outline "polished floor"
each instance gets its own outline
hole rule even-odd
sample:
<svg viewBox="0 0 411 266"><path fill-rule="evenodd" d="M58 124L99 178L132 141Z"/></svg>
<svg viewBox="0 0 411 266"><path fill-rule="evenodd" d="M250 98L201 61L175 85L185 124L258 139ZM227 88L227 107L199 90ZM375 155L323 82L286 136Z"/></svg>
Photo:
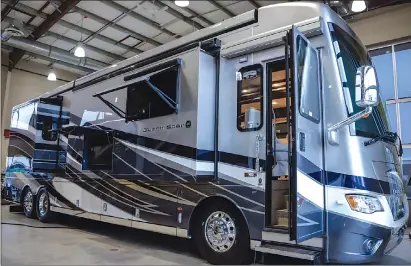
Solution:
<svg viewBox="0 0 411 266"><path fill-rule="evenodd" d="M2 206L1 245L1 265L43 264L52 265L170 265L184 264L193 265L206 264L192 247L192 243L188 240L117 226L81 219L76 219L68 216L58 215L56 223L44 224L36 220L30 219L21 214L10 213L8 206ZM406 238L400 246L390 255L385 257L380 264L403 265L411 265L411 240ZM265 260L266 263L282 265L287 264L310 264L306 261L297 260L276 256L271 256Z"/></svg>

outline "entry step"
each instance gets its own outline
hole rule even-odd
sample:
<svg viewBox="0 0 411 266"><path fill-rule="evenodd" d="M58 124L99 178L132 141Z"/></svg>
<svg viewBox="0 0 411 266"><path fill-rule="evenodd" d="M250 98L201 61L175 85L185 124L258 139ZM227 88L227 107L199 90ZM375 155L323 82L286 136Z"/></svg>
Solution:
<svg viewBox="0 0 411 266"><path fill-rule="evenodd" d="M303 249L296 247L287 246L283 246L271 244L261 244L261 246L257 246L256 245L255 250L262 253L267 253L272 254L289 257L307 260L313 261L318 257L319 253L319 251L315 251Z"/></svg>

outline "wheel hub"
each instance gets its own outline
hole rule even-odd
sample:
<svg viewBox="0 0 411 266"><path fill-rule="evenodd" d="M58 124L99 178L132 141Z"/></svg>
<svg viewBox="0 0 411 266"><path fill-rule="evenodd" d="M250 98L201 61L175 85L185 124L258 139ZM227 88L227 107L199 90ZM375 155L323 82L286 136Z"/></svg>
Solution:
<svg viewBox="0 0 411 266"><path fill-rule="evenodd" d="M233 245L235 241L236 235L236 231L235 224L232 218L227 214L221 211L216 211L209 216L206 220L204 229L205 237L209 246L216 252L225 252L229 250Z"/></svg>
<svg viewBox="0 0 411 266"><path fill-rule="evenodd" d="M43 216L47 213L48 209L48 199L46 193L45 193L41 194L41 195L39 199L39 212L41 216Z"/></svg>
<svg viewBox="0 0 411 266"><path fill-rule="evenodd" d="M24 208L27 210L25 211L31 212L33 203L32 204L33 197L32 192L28 191L25 196L24 199Z"/></svg>

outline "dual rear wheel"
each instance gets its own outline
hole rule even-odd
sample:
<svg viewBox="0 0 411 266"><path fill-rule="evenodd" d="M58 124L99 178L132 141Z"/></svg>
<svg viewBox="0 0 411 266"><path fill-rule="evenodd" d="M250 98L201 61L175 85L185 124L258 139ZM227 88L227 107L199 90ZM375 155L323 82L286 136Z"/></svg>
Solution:
<svg viewBox="0 0 411 266"><path fill-rule="evenodd" d="M49 220L51 216L49 196L46 188L41 188L35 196L30 188L31 187L26 187L23 191L22 199L22 203L23 211L26 217L31 218L35 218L37 217L40 221L45 222Z"/></svg>

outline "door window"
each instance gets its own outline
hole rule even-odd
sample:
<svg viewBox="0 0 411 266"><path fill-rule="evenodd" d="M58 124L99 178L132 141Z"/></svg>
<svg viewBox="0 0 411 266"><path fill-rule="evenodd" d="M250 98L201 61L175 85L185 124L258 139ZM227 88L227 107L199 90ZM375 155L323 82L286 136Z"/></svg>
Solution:
<svg viewBox="0 0 411 266"><path fill-rule="evenodd" d="M296 66L298 71L297 77L300 99L299 106L300 114L304 117L314 122L319 123L320 119L320 97L319 74L319 65L318 58L316 50L309 46L307 42L299 35L297 38L298 65Z"/></svg>
<svg viewBox="0 0 411 266"><path fill-rule="evenodd" d="M240 131L253 131L261 129L263 122L263 74L263 67L259 64L243 67L237 73L237 129Z"/></svg>

